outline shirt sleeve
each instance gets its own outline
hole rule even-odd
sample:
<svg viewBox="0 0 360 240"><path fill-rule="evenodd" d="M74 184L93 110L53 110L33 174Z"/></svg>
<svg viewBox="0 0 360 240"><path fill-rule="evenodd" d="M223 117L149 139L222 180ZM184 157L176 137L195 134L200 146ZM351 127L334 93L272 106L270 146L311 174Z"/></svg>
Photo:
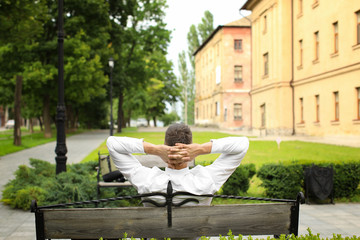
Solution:
<svg viewBox="0 0 360 240"><path fill-rule="evenodd" d="M125 177L129 179L131 178L131 174L135 172L138 168L142 166L140 162L131 153L145 153L143 145L143 139L132 138L128 137L118 137L110 136L107 140L106 144L110 155L115 165Z"/></svg>
<svg viewBox="0 0 360 240"><path fill-rule="evenodd" d="M222 153L211 165L204 167L208 172L212 178L218 191L221 187L235 170L239 166L247 151L249 147L249 140L245 137L225 137L227 138L215 139L211 140L212 142L212 146L211 153Z"/></svg>

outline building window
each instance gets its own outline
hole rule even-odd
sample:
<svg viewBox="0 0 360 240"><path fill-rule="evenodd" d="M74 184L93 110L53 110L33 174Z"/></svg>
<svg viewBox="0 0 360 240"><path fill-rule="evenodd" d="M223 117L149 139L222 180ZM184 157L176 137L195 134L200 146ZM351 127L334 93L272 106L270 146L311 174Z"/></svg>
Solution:
<svg viewBox="0 0 360 240"><path fill-rule="evenodd" d="M338 121L339 121L339 92L335 92L333 93L334 95L334 99L335 107L334 105L335 109L334 108L335 115L335 119L333 120Z"/></svg>
<svg viewBox="0 0 360 240"><path fill-rule="evenodd" d="M334 22L336 23L333 23L334 35L334 53L338 53L339 45L338 29L338 22Z"/></svg>
<svg viewBox="0 0 360 240"><path fill-rule="evenodd" d="M234 120L242 120L242 104L236 103L234 105Z"/></svg>
<svg viewBox="0 0 360 240"><path fill-rule="evenodd" d="M268 58L269 60L268 55L268 53L266 53L263 55L264 69L264 76L267 76L269 73L269 65Z"/></svg>
<svg viewBox="0 0 360 240"><path fill-rule="evenodd" d="M199 115L199 110L197 106L196 111L196 119L198 119Z"/></svg>
<svg viewBox="0 0 360 240"><path fill-rule="evenodd" d="M227 108L225 108L224 111L224 120L226 123L227 119Z"/></svg>
<svg viewBox="0 0 360 240"><path fill-rule="evenodd" d="M356 12L356 24L357 22L356 26L357 40L357 44L360 44L360 10Z"/></svg>
<svg viewBox="0 0 360 240"><path fill-rule="evenodd" d="M298 7L299 9L298 14L301 15L303 11L303 0L298 0Z"/></svg>
<svg viewBox="0 0 360 240"><path fill-rule="evenodd" d="M358 87L357 90L357 119L360 120L360 87Z"/></svg>
<svg viewBox="0 0 360 240"><path fill-rule="evenodd" d="M266 125L266 108L265 104L264 104L260 106L261 120L261 127L265 127Z"/></svg>
<svg viewBox="0 0 360 240"><path fill-rule="evenodd" d="M303 112L304 114L303 98L301 98L299 99L300 105L300 123L304 123L304 117Z"/></svg>
<svg viewBox="0 0 360 240"><path fill-rule="evenodd" d="M220 112L220 106L219 102L216 102L215 105L215 116L219 116Z"/></svg>
<svg viewBox="0 0 360 240"><path fill-rule="evenodd" d="M237 84L237 82L242 82L242 66L237 65L235 66L234 67L234 80Z"/></svg>
<svg viewBox="0 0 360 240"><path fill-rule="evenodd" d="M216 75L215 80L216 84L220 84L221 82L221 66L217 66L216 69Z"/></svg>
<svg viewBox="0 0 360 240"><path fill-rule="evenodd" d="M299 62L300 62L299 66L302 66L303 64L303 40L299 40Z"/></svg>
<svg viewBox="0 0 360 240"><path fill-rule="evenodd" d="M314 60L318 60L319 58L319 33L318 31L314 33L314 40L315 58Z"/></svg>
<svg viewBox="0 0 360 240"><path fill-rule="evenodd" d="M234 50L242 50L242 40L234 40Z"/></svg>
<svg viewBox="0 0 360 240"><path fill-rule="evenodd" d="M263 33L264 35L267 31L267 15L264 15L263 20Z"/></svg>
<svg viewBox="0 0 360 240"><path fill-rule="evenodd" d="M316 112L316 122L319 122L320 120L320 102L319 95L315 95Z"/></svg>

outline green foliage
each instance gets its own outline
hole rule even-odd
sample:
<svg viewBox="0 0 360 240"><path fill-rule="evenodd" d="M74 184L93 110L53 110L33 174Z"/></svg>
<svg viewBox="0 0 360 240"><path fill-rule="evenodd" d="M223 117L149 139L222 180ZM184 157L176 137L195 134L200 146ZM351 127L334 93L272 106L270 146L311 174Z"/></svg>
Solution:
<svg viewBox="0 0 360 240"><path fill-rule="evenodd" d="M179 117L176 112L173 111L173 112L165 114L159 118L164 124L164 126L168 126L173 123L179 120Z"/></svg>
<svg viewBox="0 0 360 240"><path fill-rule="evenodd" d="M305 164L295 163L287 165L279 164L267 164L262 166L257 173L257 175L262 181L261 186L265 187L266 195L270 197L283 198L295 198L297 193L300 191L304 191L304 169L312 165L307 163ZM350 198L355 194L360 182L360 163L358 162L337 164L329 163L321 163L320 166L325 167L333 166L334 170L334 193L336 198L345 197Z"/></svg>
<svg viewBox="0 0 360 240"><path fill-rule="evenodd" d="M261 167L257 173L257 175L262 181L261 186L265 187L267 196L275 198L280 198L293 199L297 197L297 193L301 191L301 183L303 179L303 168L299 165L293 165L287 166L280 164L268 164Z"/></svg>
<svg viewBox="0 0 360 240"><path fill-rule="evenodd" d="M31 168L22 164L15 173L16 178L8 182L5 187L1 201L9 205L14 208L18 208L26 210L30 207L31 200L36 199L39 205L51 205L55 204L91 200L96 199L97 195L96 180L96 171L97 161L90 161L85 163L68 165L67 171L56 175L55 172L55 165L42 160L30 159ZM133 195L137 193L135 189L130 188L125 190L117 189L108 189L102 192L102 197L114 197L114 195ZM110 203L106 206L127 206L133 204L139 204L137 199L132 201L126 201ZM101 204L102 207L107 204Z"/></svg>
<svg viewBox="0 0 360 240"><path fill-rule="evenodd" d="M360 236L353 235L352 237L344 237L340 234L336 234L334 233L332 238L322 238L319 233L315 235L312 232L310 228L307 229L308 233L304 235L296 236L294 234L290 235L280 235L279 238L276 238L268 236L265 240L360 240ZM245 237L244 236L240 234L237 236L234 235L230 229L227 234L227 236L225 236L219 235L218 239L221 240L246 240L244 239L251 240L264 240L264 238L254 238L250 235ZM118 239L120 240L132 240L136 239L131 236L131 238L125 231L123 238ZM201 240L209 240L212 238L210 237L202 236L198 239ZM151 238L151 240L156 240L156 238ZM100 240L103 240L103 238L100 238ZM167 238L164 239L168 240ZM140 239L143 240L143 238Z"/></svg>
<svg viewBox="0 0 360 240"><path fill-rule="evenodd" d="M253 164L246 164L244 165L240 165L229 178L225 183L222 188L222 193L226 195L240 195L244 193L246 193L250 186L250 182L251 178L255 175L256 171L255 165Z"/></svg>

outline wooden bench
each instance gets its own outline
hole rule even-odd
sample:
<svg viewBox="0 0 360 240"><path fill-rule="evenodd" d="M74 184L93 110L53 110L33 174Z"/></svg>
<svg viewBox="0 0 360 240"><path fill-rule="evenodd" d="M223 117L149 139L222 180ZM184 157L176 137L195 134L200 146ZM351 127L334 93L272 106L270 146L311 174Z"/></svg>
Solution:
<svg viewBox="0 0 360 240"><path fill-rule="evenodd" d="M102 154L99 150L98 155L97 180L97 197L100 198L101 192L101 188L115 187L116 188L128 187L132 187L131 183L125 179L115 166L109 154ZM152 167L156 166L161 168L165 168L167 166L165 162L159 157L154 155L134 155L139 161L142 165L148 167ZM191 167L195 166L195 160L189 162L188 166ZM122 181L118 178L123 178Z"/></svg>
<svg viewBox="0 0 360 240"><path fill-rule="evenodd" d="M98 239L102 237L106 239L118 239L123 237L126 232L128 237L143 238L190 238L202 236L225 236L230 229L234 235L265 235L298 234L299 214L300 204L305 202L304 194L299 193L296 200L258 198L212 195L200 195L208 197L223 197L241 199L261 200L272 201L273 203L202 206L184 206L180 207L172 202L173 197L179 195L194 195L187 193L172 193L171 182L167 194L159 193L132 196L131 198L158 195L164 196L166 200L162 207L137 207L115 208L63 208L70 206L97 203L108 200L97 200L75 203L38 207L35 200L31 204L31 211L35 213L36 231L37 239ZM127 199L130 196L114 198L110 200Z"/></svg>

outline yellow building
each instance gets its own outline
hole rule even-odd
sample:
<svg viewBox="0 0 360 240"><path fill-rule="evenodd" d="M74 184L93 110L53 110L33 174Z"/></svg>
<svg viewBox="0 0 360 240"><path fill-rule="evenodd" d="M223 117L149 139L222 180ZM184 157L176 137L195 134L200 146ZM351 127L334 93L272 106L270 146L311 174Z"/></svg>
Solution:
<svg viewBox="0 0 360 240"><path fill-rule="evenodd" d="M215 126L223 128L249 130L251 127L251 101L249 93L251 88L251 48L251 38L250 21L244 18L226 25L217 27L213 32L194 53L195 59L196 92L195 99L195 124L203 126Z"/></svg>
<svg viewBox="0 0 360 240"><path fill-rule="evenodd" d="M319 136L330 135L360 135L360 0L348 0L344 1L332 0L248 0L241 9L252 10L252 40L253 86L251 91L252 101L252 118L253 132L260 134L278 134L282 135L299 134Z"/></svg>

